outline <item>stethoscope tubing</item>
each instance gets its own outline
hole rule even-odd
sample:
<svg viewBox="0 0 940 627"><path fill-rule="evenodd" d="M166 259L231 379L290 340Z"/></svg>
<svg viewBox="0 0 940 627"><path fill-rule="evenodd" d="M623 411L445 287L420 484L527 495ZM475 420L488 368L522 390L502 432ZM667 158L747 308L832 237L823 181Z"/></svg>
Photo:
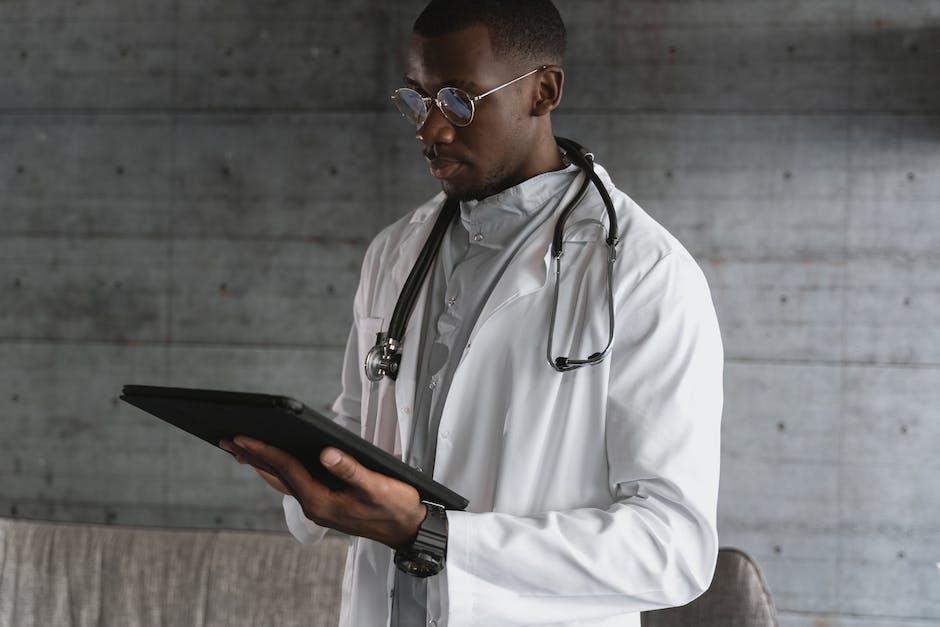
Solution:
<svg viewBox="0 0 940 627"><path fill-rule="evenodd" d="M592 354L585 359L573 359L565 357L553 357L553 339L558 307L560 291L561 263L562 254L555 257L555 285L553 293L553 303L549 329L546 354L547 360L551 367L559 372L567 372L588 365L599 363L607 357L612 347L615 323L614 317L613 280L613 266L617 258L616 247L608 242L607 283L608 327L608 342L603 350Z"/></svg>
<svg viewBox="0 0 940 627"><path fill-rule="evenodd" d="M392 315L386 335L400 343L406 326L417 300L418 294L435 260L443 239L450 224L459 207L459 201L449 198L445 203L417 260L407 278Z"/></svg>
<svg viewBox="0 0 940 627"><path fill-rule="evenodd" d="M564 151L567 158L581 169L585 177L576 195L561 212L554 228L551 253L555 260L555 286L548 342L548 361L555 370L563 372L602 361L610 351L614 332L614 312L612 288L613 269L619 235L616 213L608 191L594 169L593 155L577 142L561 137L556 137L556 142ZM608 285L609 339L603 351L590 355L587 359L552 358L552 345L559 297L561 258L564 254L563 247L564 228L569 216L583 199L592 182L603 200L608 217L608 231L606 241L609 250L607 275ZM407 278L397 301L386 333L378 333L375 346L369 351L364 366L367 378L377 382L383 375L395 379L397 375L402 341L406 326L417 301L420 290L435 260L444 237L459 207L459 201L447 198L419 255Z"/></svg>

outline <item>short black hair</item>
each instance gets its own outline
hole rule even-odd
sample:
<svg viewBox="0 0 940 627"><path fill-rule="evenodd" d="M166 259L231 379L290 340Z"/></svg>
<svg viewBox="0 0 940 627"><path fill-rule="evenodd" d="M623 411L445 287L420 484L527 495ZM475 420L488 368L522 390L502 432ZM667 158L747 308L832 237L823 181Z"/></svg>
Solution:
<svg viewBox="0 0 940 627"><path fill-rule="evenodd" d="M514 54L527 60L560 64L564 56L567 40L566 30L560 15L551 0L431 0L413 24L413 32L424 37L436 37L481 24L488 28L493 49L498 54Z"/></svg>

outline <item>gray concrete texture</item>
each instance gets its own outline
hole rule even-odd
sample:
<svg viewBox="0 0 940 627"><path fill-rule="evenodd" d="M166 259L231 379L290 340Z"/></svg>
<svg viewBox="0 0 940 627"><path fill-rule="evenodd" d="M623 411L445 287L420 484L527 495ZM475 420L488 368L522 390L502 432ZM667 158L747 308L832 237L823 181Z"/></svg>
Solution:
<svg viewBox="0 0 940 627"><path fill-rule="evenodd" d="M388 93L399 84L401 42L423 2L206 0L190 2L5 0L0 8L0 515L181 526L282 528L277 498L247 471L116 399L123 382L284 392L325 409L334 395L361 255L372 234L434 191L406 126L388 104ZM940 3L935 0L770 0L652 1L559 1L571 34L566 91L555 129L590 146L620 185L680 238L700 261L712 285L728 354L720 519L721 542L750 551L765 569L786 627L922 625L940 623L940 492L937 488L940 422Z"/></svg>

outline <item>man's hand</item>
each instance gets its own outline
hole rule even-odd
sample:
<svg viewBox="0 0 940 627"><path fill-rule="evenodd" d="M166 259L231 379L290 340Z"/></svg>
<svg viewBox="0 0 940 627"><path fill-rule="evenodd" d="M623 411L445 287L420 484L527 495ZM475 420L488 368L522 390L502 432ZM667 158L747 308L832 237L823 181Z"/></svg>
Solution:
<svg viewBox="0 0 940 627"><path fill-rule="evenodd" d="M421 503L417 492L412 486L365 468L351 457L334 448L326 448L321 452L320 461L327 470L346 484L341 490L333 490L315 480L298 460L282 450L246 436L236 436L234 441L222 440L220 447L234 455L239 463L251 465L271 487L298 500L307 518L317 524L349 534L373 539L394 548L410 543L414 538L426 513L426 507Z"/></svg>

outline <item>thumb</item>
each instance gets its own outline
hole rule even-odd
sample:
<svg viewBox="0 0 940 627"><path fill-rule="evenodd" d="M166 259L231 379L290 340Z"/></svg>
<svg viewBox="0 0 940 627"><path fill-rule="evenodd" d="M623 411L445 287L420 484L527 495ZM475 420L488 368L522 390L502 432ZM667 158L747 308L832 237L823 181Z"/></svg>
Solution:
<svg viewBox="0 0 940 627"><path fill-rule="evenodd" d="M365 469L356 460L349 456L344 454L337 449L328 447L321 452L320 459L322 465L332 474L341 480L345 483L358 488L364 479Z"/></svg>

